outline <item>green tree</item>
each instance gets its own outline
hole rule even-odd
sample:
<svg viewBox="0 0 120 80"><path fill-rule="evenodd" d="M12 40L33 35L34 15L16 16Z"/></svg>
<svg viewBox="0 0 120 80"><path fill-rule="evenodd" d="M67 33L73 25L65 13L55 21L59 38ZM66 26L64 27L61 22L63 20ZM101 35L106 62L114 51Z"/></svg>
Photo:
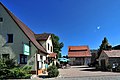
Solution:
<svg viewBox="0 0 120 80"><path fill-rule="evenodd" d="M100 48L98 50L98 54L97 58L99 58L100 54L101 54L102 50L107 50L112 48L111 44L110 46L106 37L104 37L104 38L101 45L100 44Z"/></svg>
<svg viewBox="0 0 120 80"><path fill-rule="evenodd" d="M112 47L112 49L116 50L120 50L120 45L119 45Z"/></svg>
<svg viewBox="0 0 120 80"><path fill-rule="evenodd" d="M54 49L53 47L53 52L57 53L57 54L60 59L61 55L61 50L64 45L62 41L61 43L59 40L59 37L54 34L52 34L52 39L53 45Z"/></svg>

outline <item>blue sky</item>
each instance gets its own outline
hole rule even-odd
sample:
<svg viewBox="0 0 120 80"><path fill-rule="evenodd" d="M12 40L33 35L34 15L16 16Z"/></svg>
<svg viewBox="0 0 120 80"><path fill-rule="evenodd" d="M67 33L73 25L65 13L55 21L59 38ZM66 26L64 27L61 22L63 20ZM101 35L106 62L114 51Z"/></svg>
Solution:
<svg viewBox="0 0 120 80"><path fill-rule="evenodd" d="M36 33L42 33L44 32L53 33L58 36L60 37L60 41L64 43L64 48L63 46L62 53L63 55L67 55L68 47L69 46L74 46L87 45L91 48L89 49L98 49L104 37L108 37L107 38L109 42L112 46L119 44L120 44L120 35L119 37L120 31L120 0L13 0L15 1L9 0L1 0L2 3L13 13L23 22L33 31Z"/></svg>

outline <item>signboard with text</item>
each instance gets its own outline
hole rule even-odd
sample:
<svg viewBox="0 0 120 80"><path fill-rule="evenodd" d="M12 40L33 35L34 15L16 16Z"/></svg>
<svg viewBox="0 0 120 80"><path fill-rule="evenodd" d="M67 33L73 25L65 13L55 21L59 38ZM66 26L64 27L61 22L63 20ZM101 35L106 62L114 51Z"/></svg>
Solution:
<svg viewBox="0 0 120 80"><path fill-rule="evenodd" d="M24 52L23 50L24 54L25 55L30 55L30 49L29 45L25 44L24 45L24 50L23 48Z"/></svg>

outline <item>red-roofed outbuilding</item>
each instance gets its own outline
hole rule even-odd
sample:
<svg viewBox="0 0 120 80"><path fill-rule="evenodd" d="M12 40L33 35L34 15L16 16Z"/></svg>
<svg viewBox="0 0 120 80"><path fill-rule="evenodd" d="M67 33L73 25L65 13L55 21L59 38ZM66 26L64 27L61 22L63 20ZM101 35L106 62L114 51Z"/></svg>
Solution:
<svg viewBox="0 0 120 80"><path fill-rule="evenodd" d="M70 63L72 65L85 65L91 62L91 56L90 51L88 46L69 46L68 49L68 57L70 60L69 64Z"/></svg>

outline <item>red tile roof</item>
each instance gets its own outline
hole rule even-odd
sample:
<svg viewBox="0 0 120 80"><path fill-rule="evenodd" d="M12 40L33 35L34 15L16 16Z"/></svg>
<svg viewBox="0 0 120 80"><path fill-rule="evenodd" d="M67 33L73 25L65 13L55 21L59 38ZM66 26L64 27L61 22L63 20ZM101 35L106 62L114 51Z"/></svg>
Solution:
<svg viewBox="0 0 120 80"><path fill-rule="evenodd" d="M90 51L88 47L89 46L69 46L68 49L68 57L91 57Z"/></svg>
<svg viewBox="0 0 120 80"><path fill-rule="evenodd" d="M51 34L49 33L44 33L42 34L35 34L36 40L45 41L46 41Z"/></svg>
<svg viewBox="0 0 120 80"><path fill-rule="evenodd" d="M69 46L69 50L85 50L89 48L86 46Z"/></svg>
<svg viewBox="0 0 120 80"><path fill-rule="evenodd" d="M47 53L45 49L37 42L33 31L32 31L22 22L8 10L0 1L0 5L4 6L3 7L13 20L23 32L28 38L35 46L35 47L41 51L42 52Z"/></svg>
<svg viewBox="0 0 120 80"><path fill-rule="evenodd" d="M56 57L57 55L57 53L49 53L49 57Z"/></svg>

